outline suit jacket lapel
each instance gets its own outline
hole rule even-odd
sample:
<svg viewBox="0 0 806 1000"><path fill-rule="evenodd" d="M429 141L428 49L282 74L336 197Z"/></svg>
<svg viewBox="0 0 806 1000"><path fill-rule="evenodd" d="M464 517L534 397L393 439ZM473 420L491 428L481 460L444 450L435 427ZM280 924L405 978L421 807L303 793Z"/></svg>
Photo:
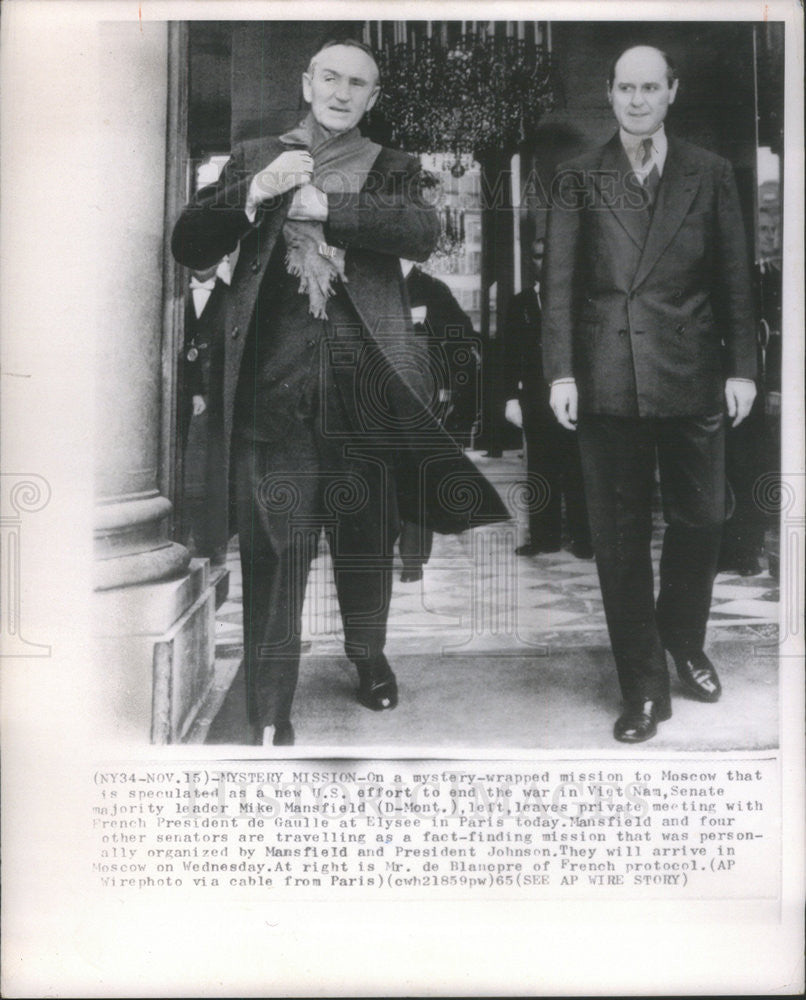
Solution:
<svg viewBox="0 0 806 1000"><path fill-rule="evenodd" d="M639 249L643 248L646 236L646 217L639 207L640 192L632 191L626 182L628 176L633 173L633 169L624 150L617 132L603 149L599 170L592 175L593 183L598 193L596 203L609 209L631 239Z"/></svg>
<svg viewBox="0 0 806 1000"><path fill-rule="evenodd" d="M224 282L217 277L215 285L210 294L198 319L199 323L205 322L209 322L211 316L215 315L220 301L223 297L226 286ZM192 300L192 293L190 297Z"/></svg>
<svg viewBox="0 0 806 1000"><path fill-rule="evenodd" d="M633 281L634 287L640 284L650 272L680 227L697 192L700 181L697 165L686 159L680 147L673 137L669 137L667 155L650 225L640 262Z"/></svg>

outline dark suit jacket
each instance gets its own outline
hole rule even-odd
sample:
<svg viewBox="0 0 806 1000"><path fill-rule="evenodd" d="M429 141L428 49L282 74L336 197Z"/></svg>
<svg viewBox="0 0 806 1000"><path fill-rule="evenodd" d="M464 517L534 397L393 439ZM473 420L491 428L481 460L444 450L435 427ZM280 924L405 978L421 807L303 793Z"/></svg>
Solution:
<svg viewBox="0 0 806 1000"><path fill-rule="evenodd" d="M712 414L723 411L725 377L756 378L756 360L750 278L742 219L731 164L712 153L670 136L666 161L648 231L645 197L616 134L609 143L562 166L553 186L553 205L549 220L543 303L543 354L546 379L576 376L582 412L621 416L666 417Z"/></svg>
<svg viewBox="0 0 806 1000"><path fill-rule="evenodd" d="M402 514L410 521L423 516L436 531L461 531L477 518L499 520L508 516L498 496L428 411L427 364L401 364L401 353L411 359L426 351L417 345L405 297L399 257L422 261L431 254L439 234L438 218L424 193L429 181L416 160L400 152L382 148L360 193L328 196L329 217L324 229L327 243L346 249L344 289L364 331L397 377L389 391L399 422L395 428L398 493ZM263 277L294 192L262 204L253 226L243 211L251 178L287 148L275 137L252 140L235 148L217 183L200 191L178 220L172 238L172 250L178 261L197 270L210 266L240 243L240 252L228 298L225 331L224 428L227 445L232 432L234 403L245 343ZM472 511L450 507L438 485L447 478L452 483L472 479L481 491L482 503ZM411 481L424 475L427 482Z"/></svg>
<svg viewBox="0 0 806 1000"><path fill-rule="evenodd" d="M187 396L208 394L211 359L216 350L221 347L222 329L222 307L227 285L218 277L200 316L196 316L192 293L188 290L186 298L184 328L184 343L180 360L184 389Z"/></svg>
<svg viewBox="0 0 806 1000"><path fill-rule="evenodd" d="M179 433L183 451L186 446L192 415L192 396L197 395L205 396L208 409L212 408L221 411L221 390L223 363L222 325L223 321L222 311L227 285L218 278L200 316L196 315L191 291L186 294L184 325L184 341L178 365L179 378L178 406Z"/></svg>

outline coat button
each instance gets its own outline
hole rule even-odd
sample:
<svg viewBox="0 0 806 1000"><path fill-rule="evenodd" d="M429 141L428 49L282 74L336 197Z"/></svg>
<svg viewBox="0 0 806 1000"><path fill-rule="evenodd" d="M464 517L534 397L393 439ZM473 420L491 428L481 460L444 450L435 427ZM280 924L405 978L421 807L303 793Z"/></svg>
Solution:
<svg viewBox="0 0 806 1000"><path fill-rule="evenodd" d="M260 268L260 262L258 258L252 261L250 268L253 273L257 273Z"/></svg>
<svg viewBox="0 0 806 1000"><path fill-rule="evenodd" d="M642 330L637 330L633 331L634 335L644 335L644 331Z"/></svg>
<svg viewBox="0 0 806 1000"><path fill-rule="evenodd" d="M232 328L231 332L231 336L233 339L238 337L240 332L240 327L236 326Z"/></svg>
<svg viewBox="0 0 806 1000"><path fill-rule="evenodd" d="M618 332L620 336L624 336L628 335L629 330L625 329L620 329Z"/></svg>
<svg viewBox="0 0 806 1000"><path fill-rule="evenodd" d="M685 332L685 326L684 324L680 324L676 327L676 331L679 336Z"/></svg>

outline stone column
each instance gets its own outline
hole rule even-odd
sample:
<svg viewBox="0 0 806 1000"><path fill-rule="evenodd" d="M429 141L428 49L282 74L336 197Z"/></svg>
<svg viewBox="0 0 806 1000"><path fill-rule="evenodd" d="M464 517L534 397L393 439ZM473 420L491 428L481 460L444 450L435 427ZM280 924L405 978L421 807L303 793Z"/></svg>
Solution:
<svg viewBox="0 0 806 1000"><path fill-rule="evenodd" d="M177 200L181 201L185 165L176 133L184 127L181 114L186 61L184 25L132 21L99 25L101 67L99 233L98 314L101 322L97 340L95 575L99 668L104 678L114 728L158 743L181 739L212 682L214 643L214 595L206 562L191 565L187 549L171 540L172 504L163 493L170 483L171 448L164 446L174 436L175 333L171 322L179 286L176 269L166 258L166 231Z"/></svg>
<svg viewBox="0 0 806 1000"><path fill-rule="evenodd" d="M102 152L104 182L99 287L101 325L98 341L96 484L98 503L96 519L96 587L102 590L156 581L186 570L189 561L186 550L168 539L171 503L159 493L163 276L163 234L165 226L166 122L168 103L168 37L166 24L101 24Z"/></svg>

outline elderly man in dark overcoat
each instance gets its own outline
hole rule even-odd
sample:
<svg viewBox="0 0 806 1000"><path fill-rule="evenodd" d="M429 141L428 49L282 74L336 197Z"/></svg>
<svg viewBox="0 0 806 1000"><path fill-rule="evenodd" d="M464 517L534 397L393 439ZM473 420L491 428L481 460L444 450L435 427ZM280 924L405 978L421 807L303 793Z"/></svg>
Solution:
<svg viewBox="0 0 806 1000"><path fill-rule="evenodd" d="M718 156L665 133L664 120L678 90L677 72L667 56L655 48L640 46L624 51L612 66L606 93L620 128L609 143L561 167L554 185L548 235L543 325L545 373L551 383L551 406L563 426L578 430L592 536L610 637L625 705L613 731L617 740L636 743L654 737L658 723L671 717L670 684L664 649L672 654L683 690L700 701L717 702L722 688L715 668L703 650L722 527L729 504L725 475L725 420L737 425L748 415L755 395L756 357L750 278L743 223L731 164ZM655 603L650 549L656 460L667 523L660 566L660 593Z"/></svg>
<svg viewBox="0 0 806 1000"><path fill-rule="evenodd" d="M398 699L397 681L383 653L392 582L392 553L399 515L442 532L457 532L483 521L506 519L506 510L494 490L438 425L425 350L413 333L399 259L425 260L436 246L439 228L428 176L412 156L373 144L357 127L379 96L379 69L370 51L358 42L343 40L321 47L301 79L309 114L297 128L282 136L255 139L236 146L217 183L199 192L175 225L171 247L177 260L193 268L206 267L241 244L228 302L224 390L225 438L230 445L242 569L247 706L255 742L292 745L291 709L299 668L302 611L309 569L324 529L330 548L348 658L358 667L358 701L372 710L394 709Z"/></svg>

